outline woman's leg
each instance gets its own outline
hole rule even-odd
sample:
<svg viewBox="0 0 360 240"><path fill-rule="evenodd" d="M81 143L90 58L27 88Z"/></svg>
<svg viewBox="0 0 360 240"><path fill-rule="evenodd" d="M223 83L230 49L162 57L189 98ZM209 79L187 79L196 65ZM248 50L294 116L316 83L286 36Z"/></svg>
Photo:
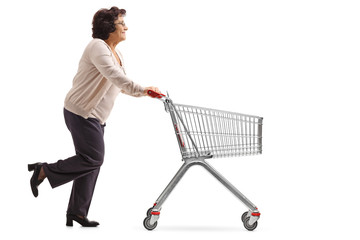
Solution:
<svg viewBox="0 0 360 240"><path fill-rule="evenodd" d="M66 110L64 111L65 120L68 128L71 133L76 153L76 155L64 160L60 160L52 164L43 164L43 167L45 174L49 181L51 186L54 188L78 178L86 175L99 168L103 164L105 148L103 136L104 134L104 126L101 125L98 120L91 118L85 119Z"/></svg>
<svg viewBox="0 0 360 240"><path fill-rule="evenodd" d="M100 170L98 167L98 169L82 177L78 178L73 181L73 185L67 211L67 214L71 214L81 216L87 216L88 212L91 202L96 183L96 181Z"/></svg>
<svg viewBox="0 0 360 240"><path fill-rule="evenodd" d="M103 136L104 134L104 126L100 124L98 120L90 118L89 119L85 119L66 110L64 112L65 120L68 128L71 133L76 151L76 155L65 160L60 160L52 164L43 164L45 174L53 188L74 180L73 187L69 203L68 214L73 214L82 216L86 216L90 205L100 167L103 162L105 149Z"/></svg>

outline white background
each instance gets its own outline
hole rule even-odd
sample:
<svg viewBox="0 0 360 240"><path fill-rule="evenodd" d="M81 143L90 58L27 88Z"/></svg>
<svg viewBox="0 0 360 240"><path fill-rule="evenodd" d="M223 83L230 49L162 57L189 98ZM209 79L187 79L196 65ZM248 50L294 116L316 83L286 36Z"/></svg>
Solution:
<svg viewBox="0 0 360 240"><path fill-rule="evenodd" d="M1 106L1 164L0 233L1 239L17 239L25 234L28 239L187 239L199 238L214 239L292 239L333 238L359 239L359 173L359 87L355 86L359 79L360 49L360 7L358 1L335 0L269 1L187 1L136 1L132 0L112 1L15 1L2 1L0 19L1 42L0 46L1 74L0 102ZM181 160L170 118L159 101L148 98L134 98L120 95L105 128L106 156L99 178L88 219L98 220L101 225L95 229L82 228L75 224L73 228L65 228L65 216L71 183L52 190L47 181L40 186L38 199L32 196L29 184L31 174L27 172L27 164L39 161L53 162L71 156L74 152L70 135L65 126L62 114L63 100L72 83L82 51L91 39L91 23L93 15L99 8L115 6L127 9L126 23L128 27L127 40L117 45L125 58L128 76L143 86L158 86L163 92L168 91L174 102L264 116L263 141L263 154L259 156L210 160L209 162L252 201L256 204L262 214L255 232L246 232L239 217L247 208L201 167L191 168L164 205L156 230L149 232L142 225L145 214L181 165Z"/></svg>

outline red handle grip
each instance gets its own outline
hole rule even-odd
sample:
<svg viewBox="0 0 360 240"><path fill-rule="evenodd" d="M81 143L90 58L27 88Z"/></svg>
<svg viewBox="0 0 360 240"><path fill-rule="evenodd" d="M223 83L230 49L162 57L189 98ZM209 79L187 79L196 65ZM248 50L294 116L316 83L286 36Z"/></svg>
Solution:
<svg viewBox="0 0 360 240"><path fill-rule="evenodd" d="M164 96L166 95L158 93L151 90L148 90L147 92L149 96L154 97L152 98L157 98L161 99L162 97L166 97Z"/></svg>

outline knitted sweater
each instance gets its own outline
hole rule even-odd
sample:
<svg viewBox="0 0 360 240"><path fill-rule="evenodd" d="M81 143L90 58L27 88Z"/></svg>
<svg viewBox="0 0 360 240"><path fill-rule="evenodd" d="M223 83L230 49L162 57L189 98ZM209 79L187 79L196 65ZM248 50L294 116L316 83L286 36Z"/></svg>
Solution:
<svg viewBox="0 0 360 240"><path fill-rule="evenodd" d="M100 39L95 38L86 47L80 60L78 70L73 80L73 84L65 99L64 107L69 111L86 118L93 117L98 119L103 124L105 123L113 107L116 98L120 91L136 97L143 96L144 94L144 88L134 82L126 76L124 67L119 64L106 42ZM116 51L123 65L122 55L117 49Z"/></svg>

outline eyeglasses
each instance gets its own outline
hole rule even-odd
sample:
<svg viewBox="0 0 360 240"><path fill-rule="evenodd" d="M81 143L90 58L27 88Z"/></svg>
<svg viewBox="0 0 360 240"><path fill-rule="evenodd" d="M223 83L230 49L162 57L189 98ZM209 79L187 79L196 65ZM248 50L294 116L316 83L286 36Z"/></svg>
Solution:
<svg viewBox="0 0 360 240"><path fill-rule="evenodd" d="M116 23L114 24L119 24L123 26L127 26L126 25L124 21L122 22Z"/></svg>

